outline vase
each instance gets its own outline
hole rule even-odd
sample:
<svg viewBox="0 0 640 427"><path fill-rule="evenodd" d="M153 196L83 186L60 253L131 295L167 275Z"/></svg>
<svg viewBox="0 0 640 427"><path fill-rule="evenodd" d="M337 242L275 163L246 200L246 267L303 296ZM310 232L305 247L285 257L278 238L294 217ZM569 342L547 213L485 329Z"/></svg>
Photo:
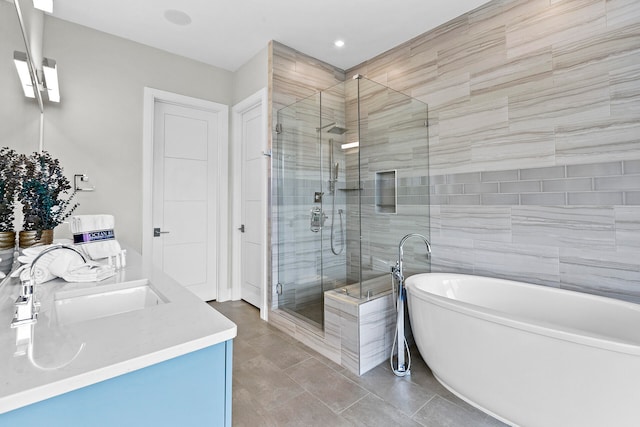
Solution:
<svg viewBox="0 0 640 427"><path fill-rule="evenodd" d="M23 249L34 246L45 245L50 245L53 241L53 230L50 229L48 230L19 231L19 248ZM40 235L38 239L38 234Z"/></svg>
<svg viewBox="0 0 640 427"><path fill-rule="evenodd" d="M0 232L0 271L6 274L10 271L13 265L14 260L15 242L16 233L13 231L7 231L3 232Z"/></svg>

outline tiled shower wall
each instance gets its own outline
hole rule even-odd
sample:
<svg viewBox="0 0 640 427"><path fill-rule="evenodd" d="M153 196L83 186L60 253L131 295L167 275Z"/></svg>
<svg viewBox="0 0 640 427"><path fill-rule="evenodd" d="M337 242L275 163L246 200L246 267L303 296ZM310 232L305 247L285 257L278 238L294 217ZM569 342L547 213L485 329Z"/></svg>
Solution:
<svg viewBox="0 0 640 427"><path fill-rule="evenodd" d="M358 73L429 104L430 142L432 271L456 271L508 278L595 293L640 302L640 3L636 0L592 0L570 1L536 0L494 1L347 71L347 78Z"/></svg>

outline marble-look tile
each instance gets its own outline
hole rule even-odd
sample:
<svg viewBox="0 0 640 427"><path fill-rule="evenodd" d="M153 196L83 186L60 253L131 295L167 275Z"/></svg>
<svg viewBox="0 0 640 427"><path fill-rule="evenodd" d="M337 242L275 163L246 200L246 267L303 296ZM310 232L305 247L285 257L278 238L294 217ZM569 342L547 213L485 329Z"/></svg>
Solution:
<svg viewBox="0 0 640 427"><path fill-rule="evenodd" d="M456 272L469 274L473 274L474 269L474 265L473 261L474 257L473 240L469 239L457 239L450 237L446 231L440 236L432 236L432 255L431 262L432 271L437 272Z"/></svg>
<svg viewBox="0 0 640 427"><path fill-rule="evenodd" d="M609 79L608 75L598 75L577 79L569 74L565 76L554 75L552 86L548 82L539 90L509 97L509 127L511 131L534 130L552 130L557 126L586 125L610 115Z"/></svg>
<svg viewBox="0 0 640 427"><path fill-rule="evenodd" d="M412 89L410 95L415 98L429 105L430 112L430 116L433 117L434 110L453 105L458 102L468 99L470 92L470 74L467 72L457 74L444 76L440 76L434 80L429 81L425 85ZM430 136L430 141L435 140Z"/></svg>
<svg viewBox="0 0 640 427"><path fill-rule="evenodd" d="M525 19L507 26L506 36L507 54L511 58L527 54L545 47L561 42L568 42L580 39L597 31L603 31L606 27L606 19L605 2L600 0L589 0L577 2L561 2L551 5L544 9L530 15Z"/></svg>
<svg viewBox="0 0 640 427"><path fill-rule="evenodd" d="M602 251L610 251L615 249L614 209L607 207L519 206L512 208L512 223L513 243L544 245L552 247L569 248L581 248L597 247Z"/></svg>
<svg viewBox="0 0 640 427"><path fill-rule="evenodd" d="M640 207L636 206L629 206L625 207L619 206L614 207L615 219L615 224L616 246L617 250L631 253L637 250L640 254Z"/></svg>
<svg viewBox="0 0 640 427"><path fill-rule="evenodd" d="M365 302L359 305L359 315L358 319L359 327L359 374L363 374L388 359L391 349L391 344L394 328L396 316L395 309L395 304L391 295L384 297L380 297L370 301Z"/></svg>
<svg viewBox="0 0 640 427"><path fill-rule="evenodd" d="M451 73L458 73L461 69L466 70L472 74L479 73L488 69L494 68L499 64L505 63L506 57L506 37L504 27L496 27L472 34L465 34L456 45L450 47L446 47L438 51L437 70L440 75Z"/></svg>
<svg viewBox="0 0 640 427"><path fill-rule="evenodd" d="M495 28L503 26L507 23L513 25L517 24L531 16L544 11L549 5L549 0L519 0L515 1L491 1L468 13L469 18L469 27L468 32L472 35L485 32L489 29Z"/></svg>
<svg viewBox="0 0 640 427"><path fill-rule="evenodd" d="M637 23L640 16L640 4L634 0L606 0L607 26L609 28L613 28L625 26L630 24Z"/></svg>
<svg viewBox="0 0 640 427"><path fill-rule="evenodd" d="M537 284L551 284L559 282L559 250L553 247L527 244L498 243L478 241L474 243L474 273L483 276L497 277Z"/></svg>
<svg viewBox="0 0 640 427"><path fill-rule="evenodd" d="M611 113L615 117L629 117L627 116L637 117L640 113L640 88L637 83L640 78L640 50L636 50L634 54L636 58L634 64L626 67L611 70L609 74L610 78Z"/></svg>
<svg viewBox="0 0 640 427"><path fill-rule="evenodd" d="M491 170L498 170L504 166L520 168L527 168L534 164L538 166L555 165L556 161L555 151L556 147L553 131L541 129L543 130L515 131L511 130L505 135L494 135L488 138L480 140L474 140L471 145L471 164L474 170L481 170L483 175L483 182Z"/></svg>
<svg viewBox="0 0 640 427"><path fill-rule="evenodd" d="M458 238L462 239L475 238L480 238L491 241L511 242L511 210L507 207L474 206L472 210L463 206L441 206L441 232L445 233L450 238Z"/></svg>
<svg viewBox="0 0 640 427"><path fill-rule="evenodd" d="M471 74L471 96L512 96L538 90L545 84L549 86L553 83L550 78L553 70L552 51L550 46L528 54L508 59L494 66Z"/></svg>
<svg viewBox="0 0 640 427"><path fill-rule="evenodd" d="M560 249L560 284L562 288L591 293L640 303L640 266L638 262L637 249L627 252L602 251L594 248L588 249Z"/></svg>
<svg viewBox="0 0 640 427"><path fill-rule="evenodd" d="M575 164L601 162L608 162L616 160L622 160L640 157L640 147L636 136L640 133L640 124L637 119L627 118L615 118L609 119L595 118L589 123L564 126L559 126L556 130L555 140L556 146L556 160L565 164Z"/></svg>
<svg viewBox="0 0 640 427"><path fill-rule="evenodd" d="M411 55L414 55L435 50L444 49L456 45L460 37L468 32L469 24L469 16L465 14L451 20L424 34L415 38L410 41Z"/></svg>

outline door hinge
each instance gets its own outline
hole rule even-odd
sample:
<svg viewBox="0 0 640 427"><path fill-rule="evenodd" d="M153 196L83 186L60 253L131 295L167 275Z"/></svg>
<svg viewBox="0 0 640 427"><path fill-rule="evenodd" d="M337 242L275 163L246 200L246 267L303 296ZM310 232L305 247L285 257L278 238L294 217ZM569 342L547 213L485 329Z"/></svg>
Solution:
<svg viewBox="0 0 640 427"><path fill-rule="evenodd" d="M281 283L277 283L276 286L276 294L278 295L282 295L283 291L283 285Z"/></svg>
<svg viewBox="0 0 640 427"><path fill-rule="evenodd" d="M276 134L278 134L282 133L283 129L282 124L278 123L279 124L276 124L275 130Z"/></svg>
<svg viewBox="0 0 640 427"><path fill-rule="evenodd" d="M243 224L237 229L243 233L245 232L245 225Z"/></svg>

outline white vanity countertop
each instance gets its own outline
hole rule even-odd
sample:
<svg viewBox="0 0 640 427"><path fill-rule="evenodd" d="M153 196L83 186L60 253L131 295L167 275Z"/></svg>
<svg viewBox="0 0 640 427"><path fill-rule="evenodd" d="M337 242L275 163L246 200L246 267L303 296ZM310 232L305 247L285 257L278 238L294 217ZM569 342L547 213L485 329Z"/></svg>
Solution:
<svg viewBox="0 0 640 427"><path fill-rule="evenodd" d="M68 283L58 279L37 286L37 299L41 304L36 324L14 328L10 327L14 312L14 303L19 293L18 281L14 279L0 288L0 414L61 394L235 338L237 331L235 324L173 280L157 270L143 270L141 256L128 250L127 267L112 277L96 283ZM57 292L104 286L147 278L154 290L166 299L166 303L126 313L69 324L60 324L54 305L54 297Z"/></svg>

